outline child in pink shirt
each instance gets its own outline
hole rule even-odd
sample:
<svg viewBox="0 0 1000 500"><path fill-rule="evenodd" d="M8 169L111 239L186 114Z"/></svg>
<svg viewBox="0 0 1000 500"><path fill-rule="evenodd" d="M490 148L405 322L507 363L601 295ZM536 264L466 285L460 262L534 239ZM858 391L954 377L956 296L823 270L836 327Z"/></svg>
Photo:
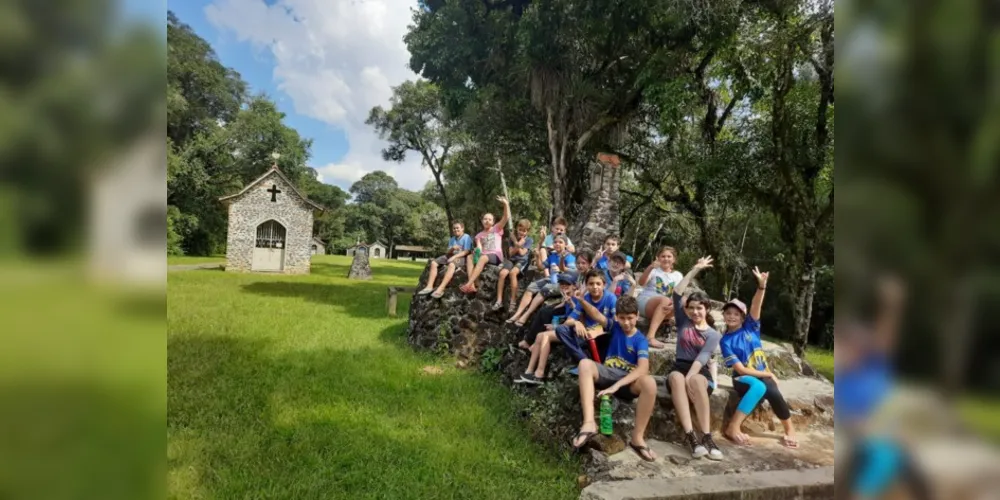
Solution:
<svg viewBox="0 0 1000 500"><path fill-rule="evenodd" d="M487 263L498 266L503 262L502 240L504 226L511 216L509 202L506 197L501 196L496 199L504 205L504 213L501 219L494 224L494 217L492 213L484 214L481 221L484 229L474 237L476 247L480 249L482 254L468 278L468 282L460 287L461 292L472 294L476 292L475 282L485 267Z"/></svg>

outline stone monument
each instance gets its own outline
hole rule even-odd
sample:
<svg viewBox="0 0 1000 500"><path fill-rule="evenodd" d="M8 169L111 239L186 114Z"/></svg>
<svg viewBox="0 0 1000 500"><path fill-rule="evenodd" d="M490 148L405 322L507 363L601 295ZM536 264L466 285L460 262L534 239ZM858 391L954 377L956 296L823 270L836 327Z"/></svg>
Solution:
<svg viewBox="0 0 1000 500"><path fill-rule="evenodd" d="M348 279L363 280L371 280L371 272L368 254L368 247L364 245L359 244L356 248L348 275Z"/></svg>

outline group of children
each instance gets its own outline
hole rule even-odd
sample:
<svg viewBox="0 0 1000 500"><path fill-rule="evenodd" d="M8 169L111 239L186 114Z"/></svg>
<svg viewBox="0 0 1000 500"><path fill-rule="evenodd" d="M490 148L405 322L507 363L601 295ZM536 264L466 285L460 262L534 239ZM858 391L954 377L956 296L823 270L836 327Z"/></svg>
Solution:
<svg viewBox="0 0 1000 500"><path fill-rule="evenodd" d="M545 383L548 358L554 344L562 344L576 366L568 372L578 377L583 422L571 445L578 450L599 434L594 416L594 399L607 394L626 401L637 400L634 425L629 445L644 461L656 461L657 455L645 444L644 433L655 405L657 386L649 371L649 349L666 347L655 335L662 324L672 318L677 332L676 359L666 378L674 407L694 458L723 459L723 454L711 436L709 398L717 385L715 351L721 349L725 365L733 371L733 387L742 399L722 435L737 445L750 445L749 437L741 431L742 422L765 397L784 427L783 445L797 447L789 409L780 392L776 375L769 369L760 336L760 313L769 273L753 270L759 286L749 308L736 298L723 305L724 335L714 328L709 297L699 290L684 296L689 283L702 270L712 266L712 257L701 258L685 276L673 269L678 254L672 247L663 247L637 281L631 271L631 259L619 250L620 239L609 235L596 257L588 251L578 251L566 234L567 222L561 217L553 221L550 234L542 227L538 247L530 235L531 223L523 219L517 223L505 260L502 247L505 224L511 217L508 199L498 196L505 212L498 222L490 212L482 217L483 230L471 239L461 222L454 222L447 253L432 262L427 286L417 294L441 298L457 267L465 262L469 280L459 288L463 293L476 293L476 281L486 265L502 266L493 311L502 310L505 285L510 282L509 307L514 313L506 320L524 333L518 347L530 351L529 364L516 383L539 385ZM518 303L518 278L527 268L533 253L543 276L529 284ZM648 321L649 331L644 334L636 328L640 315ZM448 267L438 287L434 287L440 265ZM544 305L546 301L559 299L554 305ZM476 248L480 254L478 260L472 259ZM691 404L697 421L692 421Z"/></svg>

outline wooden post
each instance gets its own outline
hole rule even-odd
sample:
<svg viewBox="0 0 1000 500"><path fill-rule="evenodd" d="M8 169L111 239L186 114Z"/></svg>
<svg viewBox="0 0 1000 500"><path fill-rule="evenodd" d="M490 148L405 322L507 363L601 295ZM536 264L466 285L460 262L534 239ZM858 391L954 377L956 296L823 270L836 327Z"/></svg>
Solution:
<svg viewBox="0 0 1000 500"><path fill-rule="evenodd" d="M387 312L389 317L396 317L397 313L398 293L402 292L407 293L414 293L417 291L417 287L387 287Z"/></svg>

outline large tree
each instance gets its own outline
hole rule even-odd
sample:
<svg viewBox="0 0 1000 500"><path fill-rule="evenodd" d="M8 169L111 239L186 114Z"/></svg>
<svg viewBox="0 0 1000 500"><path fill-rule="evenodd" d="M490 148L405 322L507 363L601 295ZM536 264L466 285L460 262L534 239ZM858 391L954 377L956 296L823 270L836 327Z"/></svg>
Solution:
<svg viewBox="0 0 1000 500"><path fill-rule="evenodd" d="M467 103L474 92L487 91L499 98L529 96L544 127L547 138L551 201L554 215L574 215L587 193L589 152L585 148L620 139L626 122L641 105L643 93L652 82L671 77L688 66L687 61L696 47L716 37L724 36L736 19L728 12L738 1L724 2L703 10L687 2L633 2L625 0L583 4L569 0L500 2L464 0L453 2L428 2L415 15L415 24L405 38L411 54L411 68L443 88L458 103Z"/></svg>
<svg viewBox="0 0 1000 500"><path fill-rule="evenodd" d="M382 139L388 140L389 146L382 151L384 160L400 162L404 160L408 151L412 151L420 155L423 165L430 169L441 197L448 220L454 219L444 181L444 167L450 155L461 143L456 124L442 104L441 97L435 85L423 80L405 82L394 88L389 110L377 106L372 109L366 123L375 127Z"/></svg>

